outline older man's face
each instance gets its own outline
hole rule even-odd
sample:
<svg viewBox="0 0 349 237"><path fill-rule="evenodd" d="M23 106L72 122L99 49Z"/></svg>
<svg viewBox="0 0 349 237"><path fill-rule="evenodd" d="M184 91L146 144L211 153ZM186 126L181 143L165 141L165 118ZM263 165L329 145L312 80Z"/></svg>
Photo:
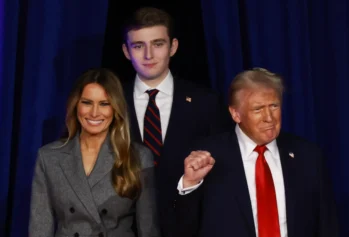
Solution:
<svg viewBox="0 0 349 237"><path fill-rule="evenodd" d="M258 145L268 144L275 139L279 135L281 126L281 102L278 95L274 89L260 87L255 89L244 89L238 92L237 97L238 104L234 106L230 106L229 109L233 119L240 127L243 132Z"/></svg>

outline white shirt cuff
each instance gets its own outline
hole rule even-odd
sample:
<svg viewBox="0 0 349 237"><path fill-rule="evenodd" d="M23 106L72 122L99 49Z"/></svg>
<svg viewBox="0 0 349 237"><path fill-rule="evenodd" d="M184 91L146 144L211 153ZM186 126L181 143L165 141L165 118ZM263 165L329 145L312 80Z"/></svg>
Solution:
<svg viewBox="0 0 349 237"><path fill-rule="evenodd" d="M183 188L183 176L182 176L179 181L178 184L177 188L179 192L180 195L185 195L190 193L197 189L203 182L203 180L202 180L197 184L193 186L185 188Z"/></svg>

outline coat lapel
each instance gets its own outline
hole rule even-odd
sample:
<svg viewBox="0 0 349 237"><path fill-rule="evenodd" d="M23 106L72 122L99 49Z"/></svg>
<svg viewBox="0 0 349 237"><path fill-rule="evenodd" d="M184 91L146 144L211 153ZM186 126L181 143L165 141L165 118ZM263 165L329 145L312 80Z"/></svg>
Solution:
<svg viewBox="0 0 349 237"><path fill-rule="evenodd" d="M167 130L166 135L164 140L163 149L167 149L166 144L175 144L178 142L175 140L182 136L182 131L179 129L180 125L177 121L182 121L181 117L185 112L186 108L190 109L190 103L186 100L186 96L191 96L186 94L186 90L185 86L181 85L180 81L174 78L174 89L173 100L171 108L171 112ZM133 94L134 90L134 82L125 84L124 88L126 101L127 101L130 120L131 132L132 140L137 142L142 143L142 140L136 114Z"/></svg>
<svg viewBox="0 0 349 237"><path fill-rule="evenodd" d="M108 174L110 174L110 172L113 166L115 160L113 151L112 150L110 142L110 137L108 136L105 140L98 155L98 157L95 166L92 171L89 177L88 176L88 181L91 188L92 189L95 184L96 184L104 177Z"/></svg>
<svg viewBox="0 0 349 237"><path fill-rule="evenodd" d="M251 236L255 236L255 229L252 209L248 187L245 173L241 154L237 138L234 130L231 134L231 139L229 139L229 144L226 145L227 149L225 154L232 154L232 160L231 158L230 172L229 172L232 177L228 179L231 180L233 186L232 190L234 191L234 195L236 199L243 216L244 217L251 232Z"/></svg>
<svg viewBox="0 0 349 237"><path fill-rule="evenodd" d="M77 196L90 214L95 220L98 224L102 222L101 221L97 208L95 204L91 193L91 189L86 177L82 162L79 139L79 135L77 135L64 147L63 152L67 154L60 160L60 165L66 177L73 189Z"/></svg>
<svg viewBox="0 0 349 237"><path fill-rule="evenodd" d="M281 133L277 140L277 144L279 151L281 162L283 174L284 183L285 191L286 209L287 227L289 237L295 237L293 232L296 228L295 223L295 214L296 208L295 203L296 199L295 195L297 194L297 183L295 177L297 177L296 158L293 158L298 155L293 153L294 151L290 145L291 141L286 139L282 133Z"/></svg>
<svg viewBox="0 0 349 237"><path fill-rule="evenodd" d="M289 140L285 138L283 134L281 133L277 140L277 144L279 151L283 174L286 202L286 212L288 236L295 237L294 231L295 229L295 215L296 207L295 203L297 191L297 180L293 177L297 177L296 159L297 154L293 154L294 150L293 150ZM227 154L235 154L238 156L232 159L231 169L232 167L231 175L232 177L228 179L233 181L234 188L231 190L235 190L235 197L238 203L240 209L254 235L255 235L255 229L252 210L247 183L245 176L241 154L235 132L232 132L232 145L227 145Z"/></svg>
<svg viewBox="0 0 349 237"><path fill-rule="evenodd" d="M172 104L170 117L166 134L164 141L164 151L168 146L165 145L168 144L177 144L179 140L176 140L182 136L183 136L183 131L179 128L181 128L181 121L183 121L182 116L186 116L186 109L190 109L189 105L191 105L186 99L186 97L191 95L186 95L186 88L182 86L181 85L179 80L174 79L174 85L173 100ZM173 147L172 147L169 149L177 149Z"/></svg>

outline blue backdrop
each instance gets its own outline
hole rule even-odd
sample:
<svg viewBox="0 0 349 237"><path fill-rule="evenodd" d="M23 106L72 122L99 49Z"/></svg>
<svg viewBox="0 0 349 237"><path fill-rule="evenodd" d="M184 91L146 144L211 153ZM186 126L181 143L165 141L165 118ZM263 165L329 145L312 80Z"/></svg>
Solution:
<svg viewBox="0 0 349 237"><path fill-rule="evenodd" d="M1 69L0 86L1 91L0 112L0 126L1 130L0 145L1 158L0 163L0 181L1 231L0 236L11 236L20 237L27 236L27 226L32 173L37 150L41 145L57 138L64 118L66 97L71 85L80 73L88 68L101 66L102 53L107 15L108 4L107 0L96 1L92 0L77 1L65 0L0 0L1 15L0 28L1 61L0 65Z"/></svg>
<svg viewBox="0 0 349 237"><path fill-rule="evenodd" d="M0 0L0 97L0 135L0 205L0 236L4 236L5 227L7 212L7 202L10 173L11 142L12 134L12 123L14 107L14 100L13 96L14 92L15 67L16 61L16 47L17 37L18 15L18 1L14 0L12 1Z"/></svg>
<svg viewBox="0 0 349 237"><path fill-rule="evenodd" d="M205 41L208 58L208 64L212 87L226 95L228 86L235 75L242 70L255 66L264 67L281 74L285 77L287 88L284 104L283 119L283 129L296 133L316 142L325 150L329 159L329 166L332 172L342 224L342 237L349 236L348 224L349 220L349 160L346 150L349 146L349 142L346 136L349 132L348 91L349 45L349 3L345 0L238 0L201 0L202 15L206 39L192 37L191 41ZM101 66L102 54L108 7L108 1L80 0L0 0L0 184L0 236L20 237L27 236L28 215L32 174L37 150L40 146L57 138L63 127L66 97L72 83L80 73L88 68ZM171 4L172 13L178 11L179 23L185 6L179 5L177 11Z"/></svg>

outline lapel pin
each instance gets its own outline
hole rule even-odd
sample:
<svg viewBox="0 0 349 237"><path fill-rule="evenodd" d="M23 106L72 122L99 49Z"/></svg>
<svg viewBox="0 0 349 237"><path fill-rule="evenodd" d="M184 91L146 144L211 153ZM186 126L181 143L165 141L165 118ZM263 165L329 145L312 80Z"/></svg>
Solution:
<svg viewBox="0 0 349 237"><path fill-rule="evenodd" d="M292 152L290 152L289 155L291 158L294 158L294 153Z"/></svg>
<svg viewBox="0 0 349 237"><path fill-rule="evenodd" d="M187 102L191 102L192 98L191 100L191 97L186 96L186 100Z"/></svg>

